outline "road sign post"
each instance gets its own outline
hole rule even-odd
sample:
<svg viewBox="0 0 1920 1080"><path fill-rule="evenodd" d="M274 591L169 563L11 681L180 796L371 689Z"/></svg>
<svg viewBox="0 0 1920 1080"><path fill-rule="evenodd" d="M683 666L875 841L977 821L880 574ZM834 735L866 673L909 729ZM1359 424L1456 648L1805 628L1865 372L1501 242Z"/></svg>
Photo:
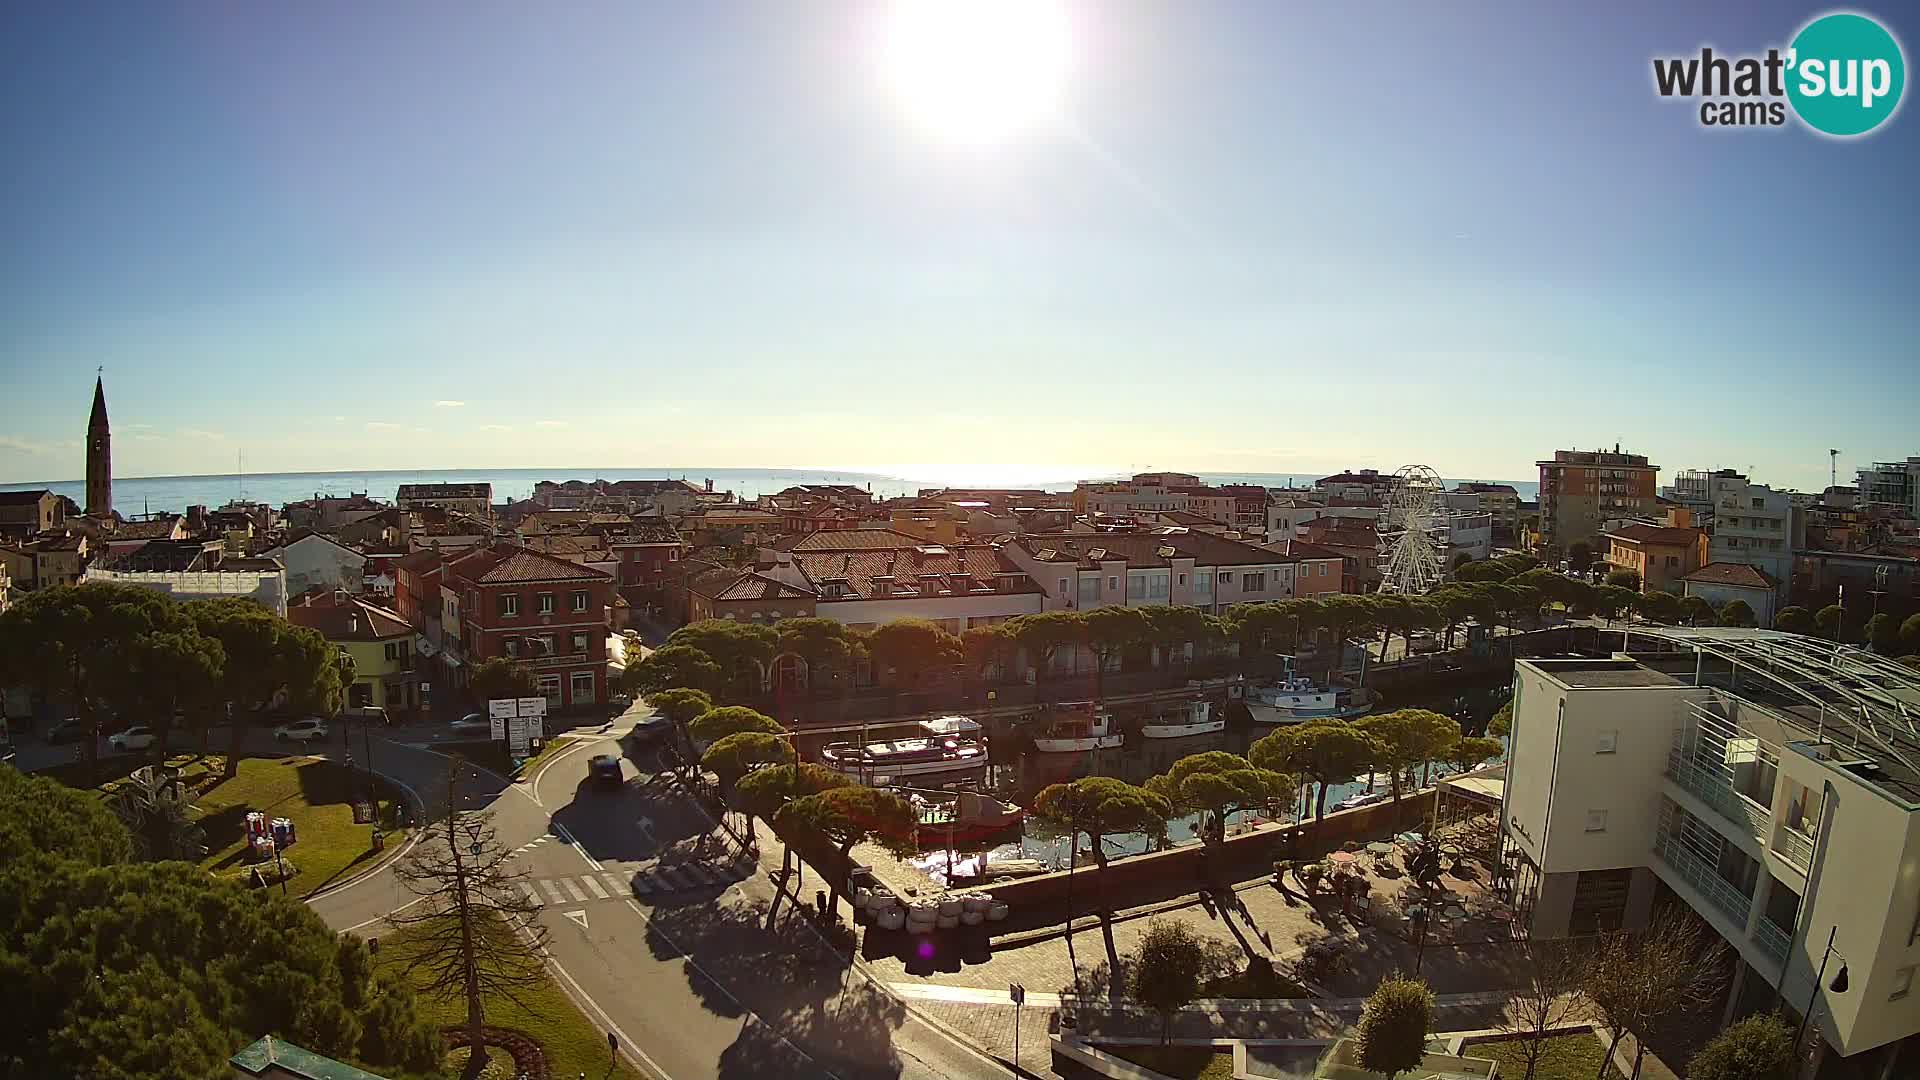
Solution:
<svg viewBox="0 0 1920 1080"><path fill-rule="evenodd" d="M1009 986L1010 997L1015 1007L1015 1020L1013 1042L1013 1063L1017 1069L1019 1065L1020 1026L1022 1010L1026 996L1026 992L1023 985L1015 983Z"/></svg>

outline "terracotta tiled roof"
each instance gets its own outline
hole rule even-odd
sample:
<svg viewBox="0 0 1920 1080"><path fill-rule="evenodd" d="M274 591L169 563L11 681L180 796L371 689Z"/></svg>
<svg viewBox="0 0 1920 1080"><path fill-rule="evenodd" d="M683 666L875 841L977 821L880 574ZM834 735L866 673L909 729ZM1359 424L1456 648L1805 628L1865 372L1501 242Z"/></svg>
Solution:
<svg viewBox="0 0 1920 1080"><path fill-rule="evenodd" d="M752 573L745 573L714 595L713 599L723 601L790 599L813 599L813 594L805 590L763 575Z"/></svg>
<svg viewBox="0 0 1920 1080"><path fill-rule="evenodd" d="M1734 562L1713 562L1683 577L1682 581L1766 589L1772 589L1775 584L1767 574L1756 566Z"/></svg>
<svg viewBox="0 0 1920 1080"><path fill-rule="evenodd" d="M856 529L824 531L810 534L793 542L790 549L797 554L808 552L839 552L895 550L936 545L924 538L884 528Z"/></svg>
<svg viewBox="0 0 1920 1080"><path fill-rule="evenodd" d="M1703 534L1702 530L1691 528L1657 526L1635 523L1606 534L1609 538L1617 538L1633 542L1670 546L1688 546L1696 543Z"/></svg>
<svg viewBox="0 0 1920 1080"><path fill-rule="evenodd" d="M825 586L837 579L846 582L842 599L878 599L919 595L925 578L940 595L964 595L1000 592L1039 592L1041 588L996 550L983 545L953 546L924 544L912 547L825 552L794 552L794 562L825 600L832 591ZM1001 575L1018 575L1018 582L1010 590L1000 586Z"/></svg>
<svg viewBox="0 0 1920 1080"><path fill-rule="evenodd" d="M1171 558L1192 558L1198 566L1225 566L1270 564L1284 560L1273 552L1254 545L1204 533L1189 532L1174 534L1105 533L1096 535L1041 534L1022 538L1018 541L1024 549L1049 562L1076 562L1084 569L1096 569L1103 559L1122 559L1132 568L1167 567ZM1050 550L1056 554L1049 558L1044 554Z"/></svg>
<svg viewBox="0 0 1920 1080"><path fill-rule="evenodd" d="M530 549L502 545L479 553L472 559L456 560L454 564L460 575L477 584L508 584L522 582L610 580L610 574Z"/></svg>
<svg viewBox="0 0 1920 1080"><path fill-rule="evenodd" d="M562 557L575 556L599 556L602 560L612 558L606 538L597 535L544 534L526 537L525 545L528 549Z"/></svg>
<svg viewBox="0 0 1920 1080"><path fill-rule="evenodd" d="M413 552L400 559L394 564L395 568L418 574L424 574L440 567L444 557L438 549L422 549Z"/></svg>
<svg viewBox="0 0 1920 1080"><path fill-rule="evenodd" d="M635 544L677 544L682 541L679 533L670 522L659 518L632 518L623 531L615 529L608 533L609 543L615 546Z"/></svg>
<svg viewBox="0 0 1920 1080"><path fill-rule="evenodd" d="M415 629L394 613L345 594L328 591L313 591L298 598L288 606L288 620L296 625L317 630L330 641L379 641L411 635Z"/></svg>
<svg viewBox="0 0 1920 1080"><path fill-rule="evenodd" d="M0 506L17 505L33 505L38 503L42 498L53 494L48 488L22 491L0 491Z"/></svg>

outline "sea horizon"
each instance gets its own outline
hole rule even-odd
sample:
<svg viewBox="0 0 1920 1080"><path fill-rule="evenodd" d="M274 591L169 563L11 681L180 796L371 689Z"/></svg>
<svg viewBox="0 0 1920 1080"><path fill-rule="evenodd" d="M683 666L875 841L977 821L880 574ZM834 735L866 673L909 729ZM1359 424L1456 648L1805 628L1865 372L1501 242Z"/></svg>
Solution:
<svg viewBox="0 0 1920 1080"><path fill-rule="evenodd" d="M850 484L868 489L880 499L917 494L920 490L947 487L1010 488L1065 492L1081 481L1106 481L1148 470L1118 469L1052 475L1038 469L1028 476L1003 466L984 466L970 476L967 467L941 467L937 477L851 469L797 468L614 467L592 466L569 468L491 469L385 469L193 474L113 478L114 506L125 518L156 512L180 512L193 505L216 507L237 499L277 506L317 496L344 496L355 493L390 502L401 484L413 483L491 483L495 501L524 500L541 480L682 479L751 500L800 484ZM1192 474L1211 484L1251 484L1271 488L1307 485L1326 473L1297 474L1199 471ZM83 479L0 483L1 491L47 489L84 503ZM1481 478L1446 479L1449 486L1467 481L1511 483L1525 500L1537 497L1537 482Z"/></svg>

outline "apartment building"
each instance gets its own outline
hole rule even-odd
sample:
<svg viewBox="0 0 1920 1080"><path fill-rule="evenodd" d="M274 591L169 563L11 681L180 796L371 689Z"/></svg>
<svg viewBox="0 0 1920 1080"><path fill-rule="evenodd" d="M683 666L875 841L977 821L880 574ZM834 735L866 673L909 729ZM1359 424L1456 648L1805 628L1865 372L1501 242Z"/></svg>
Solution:
<svg viewBox="0 0 1920 1080"><path fill-rule="evenodd" d="M508 543L474 549L448 560L443 573L443 633L451 665L474 664L495 657L510 657L530 667L539 681L541 694L553 709L589 707L606 701L606 645L615 585L611 574Z"/></svg>
<svg viewBox="0 0 1920 1080"><path fill-rule="evenodd" d="M1920 457L1908 457L1904 462L1892 461L1875 463L1857 471L1858 503L1864 507L1883 507L1895 510L1911 518L1920 518Z"/></svg>
<svg viewBox="0 0 1920 1080"><path fill-rule="evenodd" d="M1448 508L1457 512L1486 514L1491 516L1495 541L1510 544L1518 534L1521 501L1515 488L1507 484L1472 481L1458 484L1447 496Z"/></svg>
<svg viewBox="0 0 1920 1080"><path fill-rule="evenodd" d="M817 532L795 541L786 550L763 549L757 575L813 596L813 613L865 631L902 618L925 618L956 634L975 626L988 625L1043 610L1046 596L1032 578L991 544L935 544L920 537L886 528ZM792 593L749 581L714 599L740 598L742 589L757 603L797 599ZM690 596L689 609L699 606Z"/></svg>
<svg viewBox="0 0 1920 1080"><path fill-rule="evenodd" d="M351 707L376 707L386 709L394 719L423 706L415 628L395 613L342 591L315 591L301 595L288 605L287 618L292 624L316 630L355 661L355 682L347 688L344 704Z"/></svg>
<svg viewBox="0 0 1920 1080"><path fill-rule="evenodd" d="M1053 534L1017 538L1000 549L1046 591L1046 609L1088 610L1103 606L1194 606L1217 612L1233 604L1285 599L1309 592L1337 591L1343 565L1337 553L1303 544L1297 552L1267 548L1197 532L1174 533Z"/></svg>
<svg viewBox="0 0 1920 1080"><path fill-rule="evenodd" d="M1658 470L1644 455L1625 453L1616 445L1613 451L1558 450L1552 459L1535 462L1539 472L1539 512L1542 541L1550 553L1562 556L1573 543L1585 543L1597 551L1603 522L1647 516L1654 513Z"/></svg>
<svg viewBox="0 0 1920 1080"><path fill-rule="evenodd" d="M1320 478L1311 487L1316 498L1324 502L1340 501L1358 505L1384 506L1395 485L1395 475L1383 474L1374 469L1362 469L1357 471L1352 470Z"/></svg>
<svg viewBox="0 0 1920 1080"><path fill-rule="evenodd" d="M1605 660L1517 660L1510 758L1502 795L1503 859L1513 868L1510 889L1518 919L1537 938L1644 925L1657 899L1681 901L1729 943L1741 966L1724 1016L1772 1009L1776 1000L1805 1015L1856 1076L1890 1078L1920 1074L1920 999L1912 994L1920 962L1920 722L1920 673L1848 646L1773 631L1647 627L1624 631L1627 650ZM1815 984L1824 958L1828 978Z"/></svg>
<svg viewBox="0 0 1920 1080"><path fill-rule="evenodd" d="M435 506L485 520L492 516L492 487L489 482L472 483L406 484L399 485L396 494L396 506L403 511Z"/></svg>
<svg viewBox="0 0 1920 1080"><path fill-rule="evenodd" d="M1790 494L1742 479L1736 484L1727 484L1715 493L1709 554L1710 562L1743 563L1757 568L1778 584L1782 596L1791 578L1794 550L1804 545L1804 515L1794 508Z"/></svg>

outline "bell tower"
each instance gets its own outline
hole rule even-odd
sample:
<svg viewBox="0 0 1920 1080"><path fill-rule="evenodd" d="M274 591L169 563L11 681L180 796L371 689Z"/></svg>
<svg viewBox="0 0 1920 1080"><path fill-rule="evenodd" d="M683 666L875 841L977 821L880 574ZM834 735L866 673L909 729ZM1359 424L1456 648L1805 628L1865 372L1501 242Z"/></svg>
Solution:
<svg viewBox="0 0 1920 1080"><path fill-rule="evenodd" d="M108 518L112 516L110 430L102 379L98 374L86 439L85 510L89 516Z"/></svg>

